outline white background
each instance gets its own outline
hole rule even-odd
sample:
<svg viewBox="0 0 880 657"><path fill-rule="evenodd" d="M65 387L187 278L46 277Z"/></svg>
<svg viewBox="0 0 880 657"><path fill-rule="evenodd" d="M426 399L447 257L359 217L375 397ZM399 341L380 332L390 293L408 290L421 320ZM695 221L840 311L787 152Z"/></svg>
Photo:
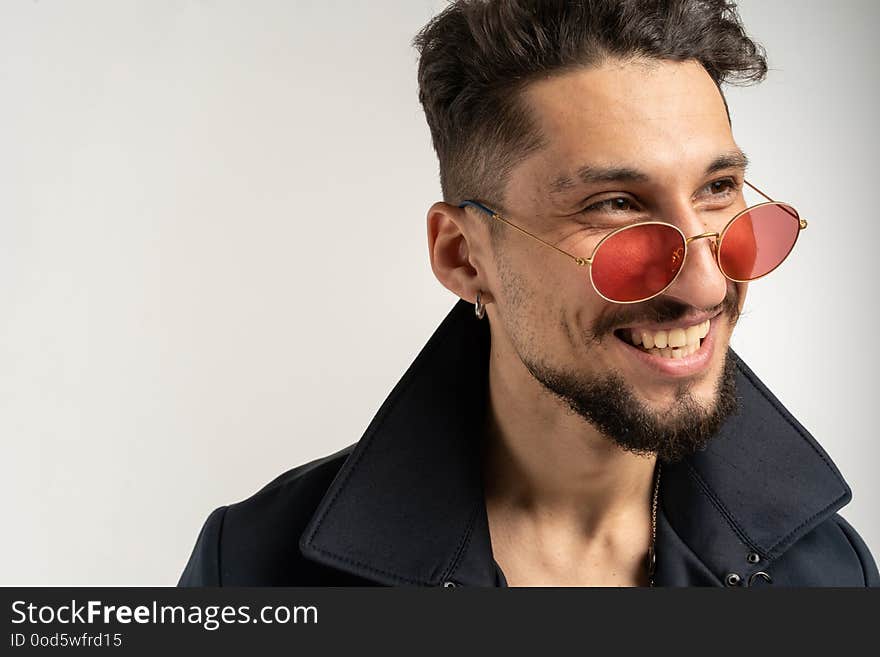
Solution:
<svg viewBox="0 0 880 657"><path fill-rule="evenodd" d="M435 156L417 97L414 33L444 5L443 1L90 1L9 0L0 5L0 422L4 541L0 541L0 584L168 585L177 582L203 520L214 507L242 499L285 470L358 440L376 410L456 299L432 277L427 252L425 211L440 195ZM797 206L810 223L790 261L768 278L753 284L732 346L830 453L854 491L854 501L841 512L880 555L876 382L880 361L875 343L878 229L876 163L880 3L747 0L740 7L750 33L766 45L772 70L763 85L728 91L736 138L753 162L750 178L770 193Z"/></svg>

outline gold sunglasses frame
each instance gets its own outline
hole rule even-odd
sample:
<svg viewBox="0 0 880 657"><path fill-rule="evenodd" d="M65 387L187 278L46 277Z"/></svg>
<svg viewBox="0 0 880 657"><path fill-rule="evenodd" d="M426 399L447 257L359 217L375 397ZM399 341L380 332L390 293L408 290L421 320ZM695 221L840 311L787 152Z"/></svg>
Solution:
<svg viewBox="0 0 880 657"><path fill-rule="evenodd" d="M589 258L584 258L565 251L507 220L499 213L476 201L467 200L459 204L459 208L474 207L531 238L569 257L580 267L590 266L589 280L596 293L608 302L622 304L640 303L651 299L661 294L673 285L684 268L690 243L701 238L711 238L712 250L716 264L723 275L731 281L744 283L760 279L769 274L777 268L786 260L796 244L801 231L807 227L808 222L801 218L793 206L783 202L776 201L746 180L745 184L768 201L750 206L734 215L720 232L707 232L687 238L681 229L673 224L661 221L648 221L635 223L615 229L603 236L593 249ZM607 297L599 291L593 279L591 266L600 247L609 239L620 232L644 225L657 224L672 227L681 235L685 247L681 265L673 278L663 289L645 298L631 301L618 301ZM799 221L799 229L789 250L776 266L760 276L750 279L742 280L731 277L724 270L720 262L720 248L727 230L738 218L755 209L768 205L776 205Z"/></svg>

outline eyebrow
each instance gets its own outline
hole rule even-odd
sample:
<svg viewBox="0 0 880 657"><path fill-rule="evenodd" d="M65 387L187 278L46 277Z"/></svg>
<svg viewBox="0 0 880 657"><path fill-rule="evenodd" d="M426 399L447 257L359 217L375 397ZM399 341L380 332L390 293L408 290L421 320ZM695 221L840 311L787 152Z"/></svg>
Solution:
<svg viewBox="0 0 880 657"><path fill-rule="evenodd" d="M581 184L590 184L614 182L646 182L650 180L650 176L646 173L635 168L614 166L610 167L598 167L587 164L576 171L574 177L563 175L557 177L550 185L550 196L565 192ZM743 151L736 149L719 155L707 166L704 175L710 175L719 171L730 169L738 169L745 171L749 164L748 158Z"/></svg>

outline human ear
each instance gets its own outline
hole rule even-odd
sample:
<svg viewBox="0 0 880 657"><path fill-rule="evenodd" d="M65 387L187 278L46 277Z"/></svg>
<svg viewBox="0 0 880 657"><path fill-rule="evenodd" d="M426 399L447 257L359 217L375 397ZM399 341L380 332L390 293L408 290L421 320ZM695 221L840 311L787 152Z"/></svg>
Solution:
<svg viewBox="0 0 880 657"><path fill-rule="evenodd" d="M487 293L488 284L482 264L488 260L483 245L486 241L471 228L465 209L443 202L437 202L430 207L427 216L427 232L429 253L432 270L435 276L442 285L464 300L474 303L478 291L482 291L481 302L486 304L492 296Z"/></svg>

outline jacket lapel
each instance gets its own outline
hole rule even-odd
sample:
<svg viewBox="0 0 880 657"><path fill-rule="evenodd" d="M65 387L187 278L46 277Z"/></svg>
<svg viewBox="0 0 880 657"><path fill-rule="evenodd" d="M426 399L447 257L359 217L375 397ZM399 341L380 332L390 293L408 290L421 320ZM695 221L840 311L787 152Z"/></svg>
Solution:
<svg viewBox="0 0 880 657"><path fill-rule="evenodd" d="M467 553L491 557L482 501L478 448L486 399L487 371L483 358L488 344L488 324L467 320L467 306L457 305L442 323L387 398L333 482L300 540L302 554L319 562L388 584L438 585L449 579ZM470 567L474 583L485 583L486 563Z"/></svg>
<svg viewBox="0 0 880 657"><path fill-rule="evenodd" d="M737 366L737 390L740 401L740 410L727 421L705 450L674 465L664 466L661 497L664 512L675 531L708 568L720 577L734 572L747 582L753 572L765 570L796 541L851 500L851 491L831 459L815 440L769 391L742 360L730 349ZM756 553L761 560L753 564L746 559L749 553ZM663 548L658 544L658 558Z"/></svg>
<svg viewBox="0 0 880 657"><path fill-rule="evenodd" d="M495 574L481 481L480 454L488 379L489 322L476 320L471 305L459 300L387 398L335 478L302 535L299 549L309 559L387 585L440 585L448 581L467 586L494 586ZM677 464L664 465L658 519L656 584L663 586L720 585L725 574L733 571L744 577L765 568L796 540L850 500L850 490L826 453L731 350L738 367L737 382L741 410L727 421L707 449ZM751 551L762 557L756 565L745 560Z"/></svg>

